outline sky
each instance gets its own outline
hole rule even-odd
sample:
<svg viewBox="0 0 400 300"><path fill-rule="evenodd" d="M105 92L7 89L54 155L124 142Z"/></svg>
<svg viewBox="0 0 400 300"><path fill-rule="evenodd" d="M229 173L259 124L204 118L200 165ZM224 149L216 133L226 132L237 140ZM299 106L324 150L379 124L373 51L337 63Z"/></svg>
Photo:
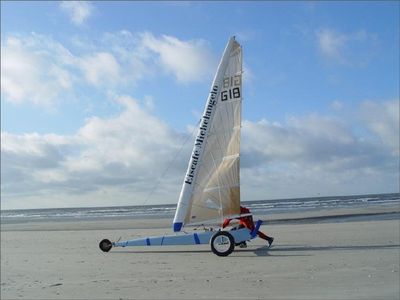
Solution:
<svg viewBox="0 0 400 300"><path fill-rule="evenodd" d="M244 73L241 154L241 201L252 200L399 192L399 1L381 1L327 2L229 1L213 2L109 1L73 2L1 1L1 209L159 204L177 202L193 144L196 125L199 121L218 62L230 36L234 36L243 46Z"/></svg>

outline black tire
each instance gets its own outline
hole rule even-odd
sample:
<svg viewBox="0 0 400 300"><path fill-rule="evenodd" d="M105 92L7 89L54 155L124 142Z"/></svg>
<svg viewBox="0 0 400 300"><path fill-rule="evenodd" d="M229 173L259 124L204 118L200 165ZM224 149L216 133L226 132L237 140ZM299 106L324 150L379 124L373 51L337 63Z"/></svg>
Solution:
<svg viewBox="0 0 400 300"><path fill-rule="evenodd" d="M233 237L229 232L225 231L220 231L215 234L212 237L210 241L211 249L213 253L219 256L226 256L230 255L233 251L235 246L234 238Z"/></svg>
<svg viewBox="0 0 400 300"><path fill-rule="evenodd" d="M112 246L112 245L111 241L107 239L103 239L99 244L100 249L104 252L109 252L111 250Z"/></svg>

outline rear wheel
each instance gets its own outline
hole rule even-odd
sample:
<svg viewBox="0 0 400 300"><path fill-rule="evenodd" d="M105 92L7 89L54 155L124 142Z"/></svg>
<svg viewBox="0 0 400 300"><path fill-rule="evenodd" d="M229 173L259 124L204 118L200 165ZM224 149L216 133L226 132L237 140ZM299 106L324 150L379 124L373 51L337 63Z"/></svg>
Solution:
<svg viewBox="0 0 400 300"><path fill-rule="evenodd" d="M211 248L211 249L213 253L219 256L227 256L233 252L235 245L233 236L228 232L226 231L220 231L213 235L210 242Z"/></svg>
<svg viewBox="0 0 400 300"><path fill-rule="evenodd" d="M108 252L110 251L112 247L112 242L107 239L103 239L99 244L100 249L104 252Z"/></svg>

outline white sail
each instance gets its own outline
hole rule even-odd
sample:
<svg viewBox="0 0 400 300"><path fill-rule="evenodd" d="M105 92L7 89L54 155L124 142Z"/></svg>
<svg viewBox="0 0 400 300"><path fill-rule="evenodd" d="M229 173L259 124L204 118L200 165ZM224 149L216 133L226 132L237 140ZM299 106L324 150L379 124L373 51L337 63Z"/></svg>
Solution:
<svg viewBox="0 0 400 300"><path fill-rule="evenodd" d="M183 184L174 219L173 227L174 231L180 231L184 224L197 223L205 221L223 219L227 217L240 214L240 201L239 156L240 138L242 87L242 50L240 44L232 37L228 42L216 73L200 124Z"/></svg>

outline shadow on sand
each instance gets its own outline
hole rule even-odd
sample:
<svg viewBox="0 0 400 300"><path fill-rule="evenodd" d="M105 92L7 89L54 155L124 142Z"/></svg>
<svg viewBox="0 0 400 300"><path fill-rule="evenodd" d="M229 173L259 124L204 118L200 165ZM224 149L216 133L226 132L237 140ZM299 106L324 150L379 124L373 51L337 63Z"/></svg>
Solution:
<svg viewBox="0 0 400 300"><path fill-rule="evenodd" d="M250 254L258 256L272 256L277 257L300 256L312 256L309 252L322 251L336 251L359 250L368 250L391 249L400 248L400 244L393 244L389 245L355 245L333 246L319 246L297 245L279 245L269 248L266 246L260 247L252 246L244 249L236 248L234 253L239 257L248 256L242 254ZM212 251L209 249L194 250L188 249L182 250L168 249L157 250L119 250L111 251L111 254L142 253L181 253L207 253ZM296 252L308 252L303 254Z"/></svg>
<svg viewBox="0 0 400 300"><path fill-rule="evenodd" d="M323 251L331 251L366 250L389 249L394 249L399 248L400 250L400 245L357 245L335 246L318 246L296 245L281 245L270 248L266 246L260 248L254 249L245 249L240 251L248 252L252 252L258 256L311 256L312 254L308 252ZM286 252L287 253L296 252L296 255L285 254L281 254ZM297 252L306 252L310 254L300 254Z"/></svg>
<svg viewBox="0 0 400 300"><path fill-rule="evenodd" d="M389 245L354 245L332 246L318 246L296 245L283 245L270 249L270 251L326 251L349 250L368 250L385 249L389 249L400 248L400 244L391 244Z"/></svg>

